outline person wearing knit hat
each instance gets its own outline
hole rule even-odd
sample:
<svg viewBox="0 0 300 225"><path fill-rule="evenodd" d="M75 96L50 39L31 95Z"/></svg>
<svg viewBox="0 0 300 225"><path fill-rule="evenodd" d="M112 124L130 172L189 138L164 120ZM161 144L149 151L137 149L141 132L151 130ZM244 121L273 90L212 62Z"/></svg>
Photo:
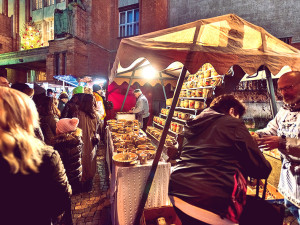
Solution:
<svg viewBox="0 0 300 225"><path fill-rule="evenodd" d="M100 86L101 85L95 84L93 86L93 92L98 92L98 91L102 90Z"/></svg>
<svg viewBox="0 0 300 225"><path fill-rule="evenodd" d="M78 125L79 121L79 119L77 118L71 118L73 119L67 118L62 118L64 119L60 119L56 124L56 133L58 134L62 133L66 133L70 132L75 131Z"/></svg>
<svg viewBox="0 0 300 225"><path fill-rule="evenodd" d="M81 181L82 177L82 151L83 147L82 136L82 130L77 127L79 122L79 118L65 118L59 120L56 125L56 135L52 139L51 144L54 148L54 149L58 151L60 155L65 168L68 179L71 186L73 195L82 192L82 185Z"/></svg>
<svg viewBox="0 0 300 225"><path fill-rule="evenodd" d="M84 93L84 87L82 86L77 86L77 87L73 89L73 95L79 93Z"/></svg>
<svg viewBox="0 0 300 225"><path fill-rule="evenodd" d="M34 94L34 89L30 88L27 84L23 83L14 83L16 84L12 84L11 88L15 89L22 92L26 94L30 97L32 97Z"/></svg>

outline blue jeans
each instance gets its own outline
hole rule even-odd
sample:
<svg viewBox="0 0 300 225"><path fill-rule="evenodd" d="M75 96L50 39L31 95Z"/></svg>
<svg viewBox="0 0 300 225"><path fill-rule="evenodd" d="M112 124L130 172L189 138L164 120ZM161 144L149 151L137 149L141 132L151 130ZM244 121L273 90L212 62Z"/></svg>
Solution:
<svg viewBox="0 0 300 225"><path fill-rule="evenodd" d="M284 203L285 205L294 216L297 220L300 225L300 208L299 208L296 206L291 202L286 199L284 199Z"/></svg>

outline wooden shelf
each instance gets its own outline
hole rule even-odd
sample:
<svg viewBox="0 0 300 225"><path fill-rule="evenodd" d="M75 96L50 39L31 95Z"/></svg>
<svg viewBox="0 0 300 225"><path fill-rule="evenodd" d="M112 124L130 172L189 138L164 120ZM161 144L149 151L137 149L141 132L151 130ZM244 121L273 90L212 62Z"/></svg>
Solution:
<svg viewBox="0 0 300 225"><path fill-rule="evenodd" d="M168 132L176 136L179 134L175 132L170 130L169 128ZM161 128L164 128L164 125L161 125L155 122L152 123Z"/></svg>
<svg viewBox="0 0 300 225"><path fill-rule="evenodd" d="M193 90L204 89L211 89L217 87L215 86L203 86L194 88L181 89L181 91Z"/></svg>
<svg viewBox="0 0 300 225"><path fill-rule="evenodd" d="M157 148L159 144L159 140L157 140L153 135L146 131L147 137L149 137L152 143L153 143ZM167 155L167 148L164 144L163 150L161 156L165 161L168 161L169 157Z"/></svg>
<svg viewBox="0 0 300 225"><path fill-rule="evenodd" d="M179 99L185 99L198 100L206 100L206 98L202 97L179 97Z"/></svg>
<svg viewBox="0 0 300 225"><path fill-rule="evenodd" d="M172 120L178 121L184 123L188 120L183 120L176 117L172 117ZM160 113L160 115L165 117L165 118L168 116Z"/></svg>

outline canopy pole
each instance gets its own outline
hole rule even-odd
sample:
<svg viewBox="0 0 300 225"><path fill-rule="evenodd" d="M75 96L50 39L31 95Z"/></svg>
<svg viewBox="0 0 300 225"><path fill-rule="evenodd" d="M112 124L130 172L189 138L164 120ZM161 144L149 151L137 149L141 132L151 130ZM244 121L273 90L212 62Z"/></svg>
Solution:
<svg viewBox="0 0 300 225"><path fill-rule="evenodd" d="M120 111L121 113L123 110L123 108L125 104L125 102L127 98L127 96L129 92L132 81L136 70L135 69L132 73L132 75L131 75L127 90L125 95L124 98Z"/></svg>
<svg viewBox="0 0 300 225"><path fill-rule="evenodd" d="M277 112L277 107L276 103L274 87L271 74L268 68L266 67L264 67L264 68L266 75L266 79L268 92L270 97L270 101L272 117L274 118L276 116Z"/></svg>
<svg viewBox="0 0 300 225"><path fill-rule="evenodd" d="M138 207L136 216L134 221L134 225L140 225L140 220L142 216L146 201L147 201L148 196L154 177L158 164L164 145L165 140L168 133L168 131L172 118L178 99L187 71L186 67L183 67L176 86L175 92L173 98L172 104L167 117L166 120L165 125L163 129L162 134L160 138L158 146L148 178L146 184L144 188L143 194Z"/></svg>
<svg viewBox="0 0 300 225"><path fill-rule="evenodd" d="M160 72L159 74L161 78L160 81L161 79L161 83L164 95L166 101L167 99L167 97L164 85L162 77L162 73Z"/></svg>

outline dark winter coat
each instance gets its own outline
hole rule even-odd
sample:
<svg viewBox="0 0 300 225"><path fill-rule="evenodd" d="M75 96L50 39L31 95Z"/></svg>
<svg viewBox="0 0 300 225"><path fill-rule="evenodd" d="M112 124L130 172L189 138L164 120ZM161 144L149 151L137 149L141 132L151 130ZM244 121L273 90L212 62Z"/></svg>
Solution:
<svg viewBox="0 0 300 225"><path fill-rule="evenodd" d="M54 149L58 151L60 155L66 170L67 176L72 187L73 193L74 194L79 192L81 187L82 169L82 162L81 162L83 143L81 137L82 133L81 129L77 128L74 132L59 134L55 136L52 140L52 145Z"/></svg>
<svg viewBox="0 0 300 225"><path fill-rule="evenodd" d="M224 217L227 213L235 183L234 177L239 170L245 177L250 176L256 178L267 178L271 170L271 166L260 151L242 121L231 116L218 113L209 108L201 113L199 117L194 120L187 122L184 142L180 159L171 174L169 186L169 195L178 197L190 204L207 210Z"/></svg>
<svg viewBox="0 0 300 225"><path fill-rule="evenodd" d="M81 102L81 99L84 95L84 93L78 93L74 95L73 96L67 103L66 103L64 108L62 112L61 113L61 118L71 118L75 117L78 118L79 103Z"/></svg>
<svg viewBox="0 0 300 225"><path fill-rule="evenodd" d="M15 225L25 224L36 225L51 225L51 219L56 217L65 211L68 202L70 202L71 188L68 181L63 164L57 151L48 146L39 153L42 160L38 173L30 173L26 175L20 173L14 174L10 173L10 168L6 160L5 160L0 153L0 178L1 182L0 189L0 211L1 213L0 224Z"/></svg>
<svg viewBox="0 0 300 225"><path fill-rule="evenodd" d="M60 111L61 112L62 112L64 108L66 103L61 100L59 100L58 108Z"/></svg>

